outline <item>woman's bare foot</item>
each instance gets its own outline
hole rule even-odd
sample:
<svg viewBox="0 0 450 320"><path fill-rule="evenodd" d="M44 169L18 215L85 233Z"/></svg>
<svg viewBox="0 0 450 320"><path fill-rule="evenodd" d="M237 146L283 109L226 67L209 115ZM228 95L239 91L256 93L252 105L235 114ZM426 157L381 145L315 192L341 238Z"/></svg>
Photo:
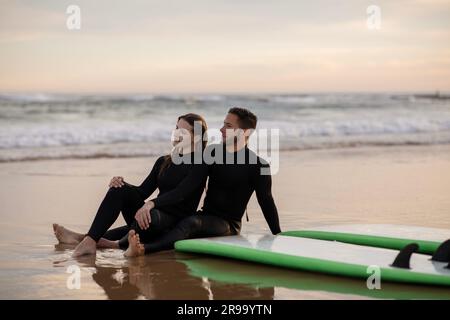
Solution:
<svg viewBox="0 0 450 320"><path fill-rule="evenodd" d="M128 235L128 239L129 245L127 249L124 254L124 256L128 257L132 257L141 256L145 254L145 250L143 245L140 243L139 234L136 234L134 230L130 230Z"/></svg>
<svg viewBox="0 0 450 320"><path fill-rule="evenodd" d="M78 244L83 240L84 236L84 235L67 229L62 226L55 223L53 226L54 233L56 237L60 244Z"/></svg>
<svg viewBox="0 0 450 320"><path fill-rule="evenodd" d="M97 248L101 248L116 249L120 249L119 245L119 241L115 241L104 239L106 238L101 238L97 243Z"/></svg>
<svg viewBox="0 0 450 320"><path fill-rule="evenodd" d="M72 257L77 257L85 255L91 255L96 254L96 242L91 237L87 236L76 246L76 247L72 255Z"/></svg>

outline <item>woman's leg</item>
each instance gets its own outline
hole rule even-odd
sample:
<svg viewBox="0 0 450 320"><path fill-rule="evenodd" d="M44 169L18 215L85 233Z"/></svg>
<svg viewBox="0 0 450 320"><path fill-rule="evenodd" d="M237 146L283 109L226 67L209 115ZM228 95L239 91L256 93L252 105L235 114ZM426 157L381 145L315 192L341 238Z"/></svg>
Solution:
<svg viewBox="0 0 450 320"><path fill-rule="evenodd" d="M70 230L62 226L55 223L53 226L54 233L60 244L77 244L82 241L85 236L84 234L78 233Z"/></svg>
<svg viewBox="0 0 450 320"><path fill-rule="evenodd" d="M103 238L102 238L97 242L96 247L102 249L120 249L119 244L119 240L110 240Z"/></svg>
<svg viewBox="0 0 450 320"><path fill-rule="evenodd" d="M118 217L121 211L127 224L132 222L134 218L134 213L145 203L141 196L135 187L130 185L125 185L119 188L110 188L102 201L92 224L86 236L78 245L75 249L73 256L78 256L86 254L94 254L96 249L96 244L105 234Z"/></svg>
<svg viewBox="0 0 450 320"><path fill-rule="evenodd" d="M122 189L119 191L113 191L110 188L101 205L96 215L96 219L103 220L105 216L104 209L105 207L109 208L107 197L109 197L114 193L116 193L118 198L119 196L124 197L123 206L119 209L122 213L127 225L106 231L103 237L109 240L118 240L127 235L131 224L134 220L134 216L139 208L139 205L143 204L143 200L139 197L133 189L135 187L131 185L126 185L115 190ZM53 226L53 230L57 239L58 239L60 243L71 244L78 244L87 235L85 234L73 231L55 223ZM112 208L112 213L115 214L117 220L118 214L117 209ZM114 217L111 219L115 220Z"/></svg>
<svg viewBox="0 0 450 320"><path fill-rule="evenodd" d="M118 240L128 235L130 229L129 225L120 227L108 230L105 234L97 243L97 248L119 248L118 244ZM53 224L54 233L60 244L70 244L77 245L83 240L86 235L84 234L75 232L57 224Z"/></svg>
<svg viewBox="0 0 450 320"><path fill-rule="evenodd" d="M114 241L115 240L120 240L123 236L127 235L129 230L130 230L130 225L126 225L119 227L108 230L103 236L102 239L110 240Z"/></svg>
<svg viewBox="0 0 450 320"><path fill-rule="evenodd" d="M123 212L123 216L129 226L134 220L134 215L138 209L142 207L145 203L138 191L132 186L125 185L119 188L110 188L107 193L100 206L92 224L87 234L91 238L96 241L103 237L107 231L117 219L121 211Z"/></svg>

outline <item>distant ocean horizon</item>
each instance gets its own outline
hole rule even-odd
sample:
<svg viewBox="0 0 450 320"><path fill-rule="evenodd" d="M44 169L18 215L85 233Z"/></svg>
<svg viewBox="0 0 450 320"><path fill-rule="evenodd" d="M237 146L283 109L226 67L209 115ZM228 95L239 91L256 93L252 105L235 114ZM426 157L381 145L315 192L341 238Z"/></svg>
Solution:
<svg viewBox="0 0 450 320"><path fill-rule="evenodd" d="M291 94L90 94L0 94L0 162L43 159L156 156L170 150L171 132L179 115L190 112L201 114L207 120L209 128L219 129L229 107L239 106L249 108L259 117L258 129L280 129L280 150L294 150L368 146L419 145L450 144L450 95L446 93L419 93L313 93Z"/></svg>

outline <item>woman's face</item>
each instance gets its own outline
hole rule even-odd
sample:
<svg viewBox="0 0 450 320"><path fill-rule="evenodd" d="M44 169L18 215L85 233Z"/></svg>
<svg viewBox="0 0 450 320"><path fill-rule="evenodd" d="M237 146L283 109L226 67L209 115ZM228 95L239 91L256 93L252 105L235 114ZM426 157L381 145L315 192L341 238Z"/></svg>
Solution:
<svg viewBox="0 0 450 320"><path fill-rule="evenodd" d="M174 147L183 148L188 148L191 146L192 142L192 131L193 129L191 125L183 119L179 119L177 123L176 128L173 133L172 140L172 144Z"/></svg>

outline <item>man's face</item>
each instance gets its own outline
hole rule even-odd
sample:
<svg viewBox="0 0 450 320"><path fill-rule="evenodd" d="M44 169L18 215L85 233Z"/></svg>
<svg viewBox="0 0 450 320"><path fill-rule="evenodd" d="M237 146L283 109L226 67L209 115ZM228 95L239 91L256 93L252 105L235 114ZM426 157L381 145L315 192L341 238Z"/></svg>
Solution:
<svg viewBox="0 0 450 320"><path fill-rule="evenodd" d="M235 136L234 131L238 129L239 129L239 120L238 116L234 114L228 113L224 121L223 127L220 129L222 136L222 140L224 143L230 139L234 139Z"/></svg>

